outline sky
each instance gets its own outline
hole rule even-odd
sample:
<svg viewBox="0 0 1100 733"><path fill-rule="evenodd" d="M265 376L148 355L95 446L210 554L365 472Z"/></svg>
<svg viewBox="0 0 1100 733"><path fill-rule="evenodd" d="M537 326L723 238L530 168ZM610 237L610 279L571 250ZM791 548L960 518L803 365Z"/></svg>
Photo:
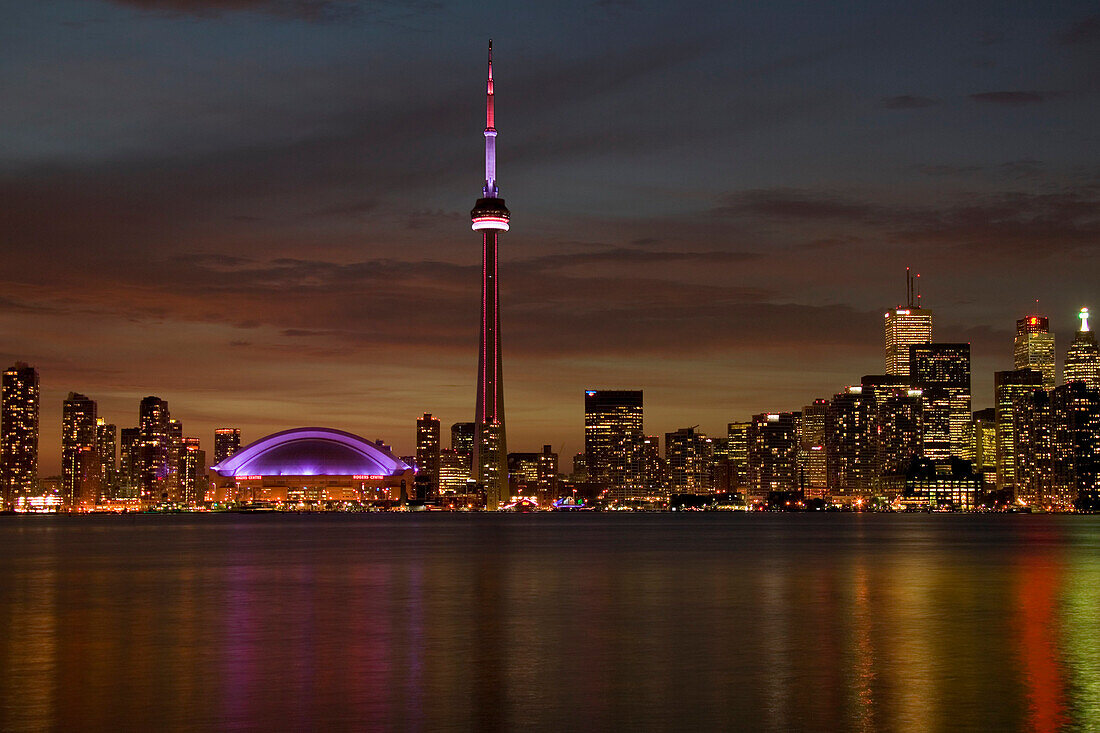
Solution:
<svg viewBox="0 0 1100 733"><path fill-rule="evenodd" d="M241 426L246 443L287 427L319 425L346 429L412 453L417 416L431 411L447 425L473 419L479 313L480 237L469 229L469 212L482 187L485 51L493 38L499 189L512 212L512 230L501 237L502 336L509 450L538 450L547 443L566 456L582 449L584 389L644 389L645 430L654 435L693 425L714 436L754 413L795 409L883 370L883 312L905 299L905 266L921 274L922 304L935 312L934 340L972 343L974 408L992 404L992 371L1012 368L1014 320L1034 311L1050 316L1061 361L1084 305L1100 311L1100 10L1095 2L730 2L560 1L555 3L308 0L1 0L0 66L0 361L32 363L41 372L41 474L59 471L61 402L69 390L89 395L109 422L132 427L143 395L158 395L209 451L215 426Z"/></svg>

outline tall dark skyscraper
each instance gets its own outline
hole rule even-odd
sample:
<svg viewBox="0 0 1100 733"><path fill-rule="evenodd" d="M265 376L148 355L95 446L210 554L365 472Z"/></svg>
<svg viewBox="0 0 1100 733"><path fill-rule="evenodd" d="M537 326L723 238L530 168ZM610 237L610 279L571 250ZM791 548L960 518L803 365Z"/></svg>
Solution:
<svg viewBox="0 0 1100 733"><path fill-rule="evenodd" d="M643 393L639 390L585 390L585 455L588 480L605 484L615 498L639 497L644 493L642 475L644 433L643 428Z"/></svg>
<svg viewBox="0 0 1100 733"><path fill-rule="evenodd" d="M144 503L156 504L168 498L168 480L171 472L170 467L170 417L167 402L154 396L148 396L141 401L139 412L139 469L140 497Z"/></svg>
<svg viewBox="0 0 1100 733"><path fill-rule="evenodd" d="M235 454L240 450L241 437L241 432L239 428L224 427L215 429L214 436L214 465L218 464Z"/></svg>
<svg viewBox="0 0 1100 733"><path fill-rule="evenodd" d="M471 462L473 451L475 428L474 422L458 422L451 425L451 449L466 460L467 479L473 475Z"/></svg>
<svg viewBox="0 0 1100 733"><path fill-rule="evenodd" d="M12 506L20 497L36 496L38 479L39 415L39 378L37 370L23 362L18 362L3 373L0 401L0 487L3 493L3 506Z"/></svg>
<svg viewBox="0 0 1100 733"><path fill-rule="evenodd" d="M426 478L428 489L433 497L439 494L440 486L440 472L441 450L440 421L429 413L424 413L423 417L416 420L416 455L415 460L418 473Z"/></svg>
<svg viewBox="0 0 1100 733"><path fill-rule="evenodd" d="M970 343L929 343L909 346L911 377L914 386L925 388L941 388L948 393L949 405L949 454L967 460L973 459L971 430L972 426L970 348ZM949 456L935 456L925 451L925 458L945 458Z"/></svg>
<svg viewBox="0 0 1100 733"><path fill-rule="evenodd" d="M96 424L96 452L98 457L100 469L100 480L99 484L100 492L99 501L116 498L118 485L117 472L117 425L107 423L103 418L98 418Z"/></svg>
<svg viewBox="0 0 1100 733"><path fill-rule="evenodd" d="M1038 369L1020 369L1013 371L999 371L994 373L995 390L996 468L998 490L1009 492L1014 495L1017 483L1016 460L1016 401L1023 395L1030 392L1036 387L1044 387L1044 374Z"/></svg>
<svg viewBox="0 0 1100 733"><path fill-rule="evenodd" d="M483 485L486 494L486 507L493 511L509 498L504 400L502 375L498 275L498 234L509 229L510 214L499 194L496 177L494 88L492 64L492 41L489 41L485 139L485 180L482 193L471 213L472 229L483 234L483 274L481 320L473 466L474 478Z"/></svg>
<svg viewBox="0 0 1100 733"><path fill-rule="evenodd" d="M70 392L63 403L62 426L62 494L64 506L70 510L93 507L97 497L84 486L87 477L84 469L85 453L95 453L97 428L97 406L96 402L81 394ZM98 475L94 483L97 494L99 484Z"/></svg>

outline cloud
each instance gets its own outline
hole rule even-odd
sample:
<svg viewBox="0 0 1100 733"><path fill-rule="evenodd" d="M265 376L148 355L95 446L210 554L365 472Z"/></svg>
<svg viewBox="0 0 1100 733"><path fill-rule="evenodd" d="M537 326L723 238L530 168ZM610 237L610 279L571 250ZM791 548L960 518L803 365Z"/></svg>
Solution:
<svg viewBox="0 0 1100 733"><path fill-rule="evenodd" d="M1059 97L1061 93L1051 92L1021 91L997 91L993 92L976 93L969 95L972 100L983 103L1007 106L1022 106L1041 103Z"/></svg>
<svg viewBox="0 0 1100 733"><path fill-rule="evenodd" d="M1092 15L1073 24L1067 29L1056 36L1056 40L1065 45L1088 44L1100 42L1100 15Z"/></svg>
<svg viewBox="0 0 1100 733"><path fill-rule="evenodd" d="M785 188L752 190L725 196L719 205L711 210L712 214L719 216L739 216L750 215L773 219L845 220L870 220L876 213L876 207L868 203L823 196L811 191Z"/></svg>
<svg viewBox="0 0 1100 733"><path fill-rule="evenodd" d="M896 96L884 98L880 101L878 106L885 109L914 109L925 108L938 105L940 100L926 97L909 95Z"/></svg>
<svg viewBox="0 0 1100 733"><path fill-rule="evenodd" d="M227 13L251 11L311 21L325 21L344 17L356 11L356 0L109 0L117 4L131 6L147 11L205 16L216 16Z"/></svg>

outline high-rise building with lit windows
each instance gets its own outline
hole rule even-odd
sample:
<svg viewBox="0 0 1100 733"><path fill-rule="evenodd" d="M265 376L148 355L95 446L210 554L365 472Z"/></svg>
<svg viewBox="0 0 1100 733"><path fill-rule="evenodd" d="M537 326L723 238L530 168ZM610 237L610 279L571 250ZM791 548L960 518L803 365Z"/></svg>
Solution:
<svg viewBox="0 0 1100 733"><path fill-rule="evenodd" d="M766 497L770 492L798 490L800 483L798 460L800 414L796 412L764 413L753 415L748 427L748 491L758 497Z"/></svg>
<svg viewBox="0 0 1100 733"><path fill-rule="evenodd" d="M1071 501L1081 510L1100 511L1100 390L1090 389L1082 381L1072 381L1051 391L1051 402L1054 427L1055 471L1055 485L1058 491L1058 499Z"/></svg>
<svg viewBox="0 0 1100 733"><path fill-rule="evenodd" d="M917 284L918 280L911 276L907 267L907 305L893 308L885 313L885 372L889 375L910 376L909 349L910 345L931 343L932 337L933 315L931 311L921 307Z"/></svg>
<svg viewBox="0 0 1100 733"><path fill-rule="evenodd" d="M1030 505L1052 507L1055 503L1065 507L1070 503L1070 499L1058 500L1054 485L1055 452L1054 447L1054 427L1050 394L1044 387L1036 386L1018 394L1014 399L1013 410L1015 477L1015 498Z"/></svg>
<svg viewBox="0 0 1100 733"><path fill-rule="evenodd" d="M1056 360L1054 335L1049 331L1049 319L1042 315L1030 315L1017 321L1014 348L1014 363L1016 369L1035 369L1043 374L1043 387L1048 390L1054 388L1056 381Z"/></svg>
<svg viewBox="0 0 1100 733"><path fill-rule="evenodd" d="M975 471L982 474L984 488L990 489L996 486L996 408L987 408L973 413L973 450Z"/></svg>
<svg viewBox="0 0 1100 733"><path fill-rule="evenodd" d="M875 434L876 403L873 388L860 385L849 387L844 391L837 394L830 400L827 413L826 442L830 494L835 497L862 497L872 495L874 486L876 453Z"/></svg>
<svg viewBox="0 0 1100 733"><path fill-rule="evenodd" d="M641 390L585 390L584 416L587 481L606 484L613 498L631 498L643 495L643 451L645 435L643 429L643 394Z"/></svg>
<svg viewBox="0 0 1100 733"><path fill-rule="evenodd" d="M418 476L425 477L428 490L431 496L437 495L440 489L440 456L441 447L440 420L425 412L416 422L416 449L415 460Z"/></svg>
<svg viewBox="0 0 1100 733"><path fill-rule="evenodd" d="M712 489L712 480L711 467L713 456L712 442L694 427L687 427L665 434L665 456L669 472L670 492L675 493L709 493Z"/></svg>
<svg viewBox="0 0 1100 733"><path fill-rule="evenodd" d="M3 491L3 507L11 507L18 499L36 496L38 488L39 408L39 376L36 369L23 362L18 362L3 373L0 400L0 487Z"/></svg>
<svg viewBox="0 0 1100 733"><path fill-rule="evenodd" d="M142 501L148 504L156 504L169 499L168 483L169 477L174 472L170 470L170 417L167 402L154 396L149 396L142 399L139 410L138 463L138 474L139 494Z"/></svg>
<svg viewBox="0 0 1100 733"><path fill-rule="evenodd" d="M999 371L994 373L994 389L996 441L997 489L1014 495L1017 483L1016 460L1016 434L1015 402L1022 395L1043 386L1044 376L1040 370L1022 369L1013 371Z"/></svg>
<svg viewBox="0 0 1100 733"><path fill-rule="evenodd" d="M96 452L98 457L100 469L99 494L96 501L102 501L116 498L117 488L117 425L107 423L103 418L97 418L96 425Z"/></svg>
<svg viewBox="0 0 1100 733"><path fill-rule="evenodd" d="M973 457L971 429L972 421L970 343L930 343L910 346L911 380L914 386L927 389L933 387L945 390L949 401L949 446L947 455L936 456L925 453L925 457L932 459L945 458L949 455L971 461Z"/></svg>
<svg viewBox="0 0 1100 733"><path fill-rule="evenodd" d="M1089 326L1089 312L1087 308L1082 308L1078 314L1081 323L1067 352L1063 374L1063 383L1081 382L1091 389L1100 391L1100 349L1094 335Z"/></svg>
<svg viewBox="0 0 1100 733"><path fill-rule="evenodd" d="M240 450L241 444L241 433L240 428L224 427L215 429L214 434L214 465L217 465L236 454Z"/></svg>
<svg viewBox="0 0 1100 733"><path fill-rule="evenodd" d="M204 502L208 484L208 478L205 452L201 447L200 439L196 437L182 437L179 459L179 503L188 506L198 506Z"/></svg>
<svg viewBox="0 0 1100 733"><path fill-rule="evenodd" d="M88 472L84 465L87 460L86 453L95 455L97 430L97 406L96 402L81 394L70 392L63 403L61 444L62 452L62 498L63 506L70 510L87 509L94 505L99 486L98 475L95 481L96 493L90 493L83 485L88 479Z"/></svg>

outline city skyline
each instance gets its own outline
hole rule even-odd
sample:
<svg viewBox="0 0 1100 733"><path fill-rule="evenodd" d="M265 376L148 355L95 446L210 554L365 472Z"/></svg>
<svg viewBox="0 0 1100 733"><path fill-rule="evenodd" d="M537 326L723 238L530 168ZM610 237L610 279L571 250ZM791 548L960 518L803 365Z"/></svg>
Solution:
<svg viewBox="0 0 1100 733"><path fill-rule="evenodd" d="M587 6L576 14L486 7L465 17L453 8L422 8L408 18L356 13L357 4L263 3L65 2L12 10L2 69L13 100L0 115L5 268L3 359L28 362L41 373L42 476L59 472L60 403L71 390L89 396L113 424L133 426L138 399L156 393L204 440L225 423L242 428L246 441L296 425L331 424L412 452L412 418L429 410L449 423L469 420L478 267L463 222L479 150L470 143L484 37L507 49L509 198L525 218L501 265L511 447L531 452L549 441L566 456L580 450L583 389L644 389L648 433L699 423L709 435L761 411L792 410L879 371L881 312L899 300L903 267L922 273L924 304L936 313L936 342L971 342L974 409L992 405L992 372L1011 368L1013 323L1031 312L1049 316L1061 364L1081 306L1095 305L1096 162L1087 158L1095 127L1095 20L1068 2L1032 18L1024 4L953 8L946 18L893 16L883 29L869 3L804 15L782 4L769 11L702 7L672 33L660 10L641 5ZM169 49L185 40L208 52L208 67ZM284 58L263 50L287 35L297 44ZM879 60L883 72L855 77L849 67Z"/></svg>

